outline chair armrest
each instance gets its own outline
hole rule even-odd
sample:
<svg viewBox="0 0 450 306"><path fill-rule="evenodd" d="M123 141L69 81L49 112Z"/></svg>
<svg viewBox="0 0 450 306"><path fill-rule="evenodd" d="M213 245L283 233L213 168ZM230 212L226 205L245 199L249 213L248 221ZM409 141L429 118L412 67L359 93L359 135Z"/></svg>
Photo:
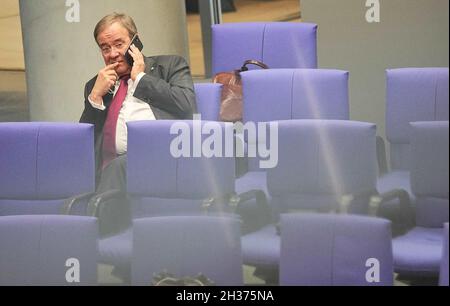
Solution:
<svg viewBox="0 0 450 306"><path fill-rule="evenodd" d="M100 194L96 195L92 197L88 204L88 215L90 216L99 217L99 210L100 212L102 206L107 204L109 200L118 199L126 196L126 193L118 189L112 189Z"/></svg>
<svg viewBox="0 0 450 306"><path fill-rule="evenodd" d="M252 199L256 199L258 206L260 206L265 209L269 209L269 207L267 199L265 194L263 190L253 189L255 190L250 190L246 192L242 193L237 196L238 197L237 202L238 200L237 206L244 202Z"/></svg>
<svg viewBox="0 0 450 306"><path fill-rule="evenodd" d="M406 227L413 227L415 223L414 208L413 210L408 192L402 189L394 189L384 193L376 195L371 198L370 205L370 214L375 216L379 216L380 206L385 203L394 199L399 199L400 217Z"/></svg>
<svg viewBox="0 0 450 306"><path fill-rule="evenodd" d="M379 176L380 176L388 172L387 158L386 149L385 143L383 138L379 136L376 136L376 145L377 159Z"/></svg>
<svg viewBox="0 0 450 306"><path fill-rule="evenodd" d="M252 199L256 199L257 207L262 211L267 214L267 217L270 217L270 213L271 211L265 193L261 190L257 190L255 189L242 193L238 195L234 193L229 194L223 197L210 197L203 200L201 205L203 212L207 213L209 209L215 205L219 205L225 203L230 208L233 213L238 213L239 207L241 204Z"/></svg>
<svg viewBox="0 0 450 306"><path fill-rule="evenodd" d="M273 221L273 212L266 195L263 190L255 189L239 194L231 201L230 205L234 206L234 210L237 215L239 215L242 221L241 233L244 235L258 230L265 226L270 225Z"/></svg>
<svg viewBox="0 0 450 306"><path fill-rule="evenodd" d="M203 212L208 213L209 209L214 206L220 206L224 204L230 208L231 208L232 212L234 213L240 199L238 195L237 196L235 192L219 197L209 197L204 199L201 204L201 208Z"/></svg>
<svg viewBox="0 0 450 306"><path fill-rule="evenodd" d="M65 200L61 209L61 214L66 215L70 215L72 208L77 202L89 199L95 195L95 192L89 192L87 193L86 193L74 196Z"/></svg>
<svg viewBox="0 0 450 306"><path fill-rule="evenodd" d="M365 213L367 208L366 204L370 203L372 196L379 193L375 190L366 190L364 191L357 192L350 194L346 194L342 195L338 203L337 212L341 214L345 214L354 213L356 209L356 211L360 213Z"/></svg>

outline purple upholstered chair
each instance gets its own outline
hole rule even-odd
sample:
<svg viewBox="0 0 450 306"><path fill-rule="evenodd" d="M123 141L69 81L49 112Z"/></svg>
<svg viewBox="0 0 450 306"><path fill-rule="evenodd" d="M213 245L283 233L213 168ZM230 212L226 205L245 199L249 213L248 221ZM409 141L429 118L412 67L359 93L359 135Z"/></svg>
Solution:
<svg viewBox="0 0 450 306"><path fill-rule="evenodd" d="M219 118L222 84L204 83L195 83L194 86L196 98L197 106L198 113L201 115L201 119L207 121L217 121Z"/></svg>
<svg viewBox="0 0 450 306"><path fill-rule="evenodd" d="M417 122L411 123L410 159L411 163L411 190L415 197L416 226L404 235L398 237L393 240L394 262L396 272L406 275L431 276L438 276L442 256L443 238L443 224L449 221L449 121L436 121L434 122Z"/></svg>
<svg viewBox="0 0 450 306"><path fill-rule="evenodd" d="M412 165L410 161L410 122L419 121L430 121L449 120L449 86L449 68L402 68L400 69L390 69L386 71L386 136L390 146L390 169L381 169L378 181L378 190L382 193L394 189L405 189L414 202L414 196L410 187L410 170ZM398 201L389 201L383 205L384 210L396 220L395 213L398 206Z"/></svg>
<svg viewBox="0 0 450 306"><path fill-rule="evenodd" d="M34 123L0 123L0 215L43 214L59 214L64 204L71 204L78 200L85 200L95 189L94 145L93 126L88 124L54 123ZM86 214L78 208L77 213ZM76 196L84 193L82 197Z"/></svg>
<svg viewBox="0 0 450 306"><path fill-rule="evenodd" d="M370 197L376 193L376 130L375 125L368 123L339 120L287 120L278 122L278 165L274 168L267 170L267 184L271 197L272 208L277 212L282 213L300 209L327 211L335 211L366 212ZM275 226L269 225L259 230L243 236L242 243L244 262L257 267L273 269L278 267L280 253L280 239L276 232ZM348 203L342 200L343 195L347 196Z"/></svg>
<svg viewBox="0 0 450 306"><path fill-rule="evenodd" d="M230 71L241 67L244 61L249 59L261 61L265 63L271 68L317 68L317 56L316 45L317 25L305 23L273 22L258 22L254 23L229 23L214 25L212 27L212 74L214 75L219 72Z"/></svg>
<svg viewBox="0 0 450 306"><path fill-rule="evenodd" d="M244 107L243 122L263 122L294 119L332 119L349 120L348 83L349 75L347 71L326 69L272 69L261 71L250 71L242 73Z"/></svg>
<svg viewBox="0 0 450 306"><path fill-rule="evenodd" d="M367 208L369 195L376 193L376 170L375 139L376 128L374 124L354 121L334 120L288 120L279 122L278 153L279 158L277 167L267 170L267 185L272 198L272 203L281 212L285 212L291 209L310 209L326 211L336 211L340 210L341 197L345 195L354 195L354 207L350 207L350 211L366 212ZM359 196L362 196L361 203L357 203Z"/></svg>
<svg viewBox="0 0 450 306"><path fill-rule="evenodd" d="M205 213L209 208L216 212L222 210L228 212L228 202L234 198L234 157L213 157L209 158L203 155L199 157L176 157L172 155L171 148L181 148L178 144L173 145L174 139L182 136L177 136L181 129L187 129L185 132L194 132L220 125L217 133L233 135L231 123L158 120L156 121L140 121L128 123L127 186L127 193L133 219L151 216L184 215L196 215ZM123 271L129 271L133 239L131 227L121 233L101 240L99 245L101 261L105 263L114 265ZM186 135L188 143L184 143L185 149L187 145L191 147L186 150L191 156L195 153L192 142L197 136ZM199 140L205 140L209 135L201 135ZM225 154L225 147L222 143L221 154Z"/></svg>
<svg viewBox="0 0 450 306"><path fill-rule="evenodd" d="M133 122L128 124L128 150L127 191L132 202L133 216L137 217L172 214L200 213L204 200L212 197L216 199L226 198L234 194L234 156L226 157L225 138L217 138L222 141L222 148L218 150L223 157L208 157L195 151L193 142L197 137L194 133L200 132L200 128L211 133L210 127L221 127L213 132L232 136L232 124L215 122L157 120L159 121L149 121ZM173 142L183 128L188 128L189 135L185 135L189 142L187 151L190 156L176 157L172 155L171 146L175 147ZM209 134L202 134L199 140L204 141L209 138ZM178 144L176 148L182 148Z"/></svg>
<svg viewBox="0 0 450 306"><path fill-rule="evenodd" d="M243 123L252 122L257 123L281 120L300 119L328 119L349 120L348 89L348 72L336 70L316 69L275 69L264 71L250 71L242 73L244 106ZM240 178L237 182L237 189L247 188L250 184L246 182L256 175L250 172L247 176ZM260 171L258 164L259 159L249 159L249 172ZM265 185L263 172L256 186ZM247 146L256 146L256 143L249 142Z"/></svg>
<svg viewBox="0 0 450 306"><path fill-rule="evenodd" d="M444 286L449 286L449 223L446 223L444 227L444 245L441 263L440 267L439 284L439 285Z"/></svg>
<svg viewBox="0 0 450 306"><path fill-rule="evenodd" d="M242 73L244 105L243 122L261 122L296 119L330 119L349 120L348 83L348 72L338 70L316 69L275 69L263 71L257 70ZM265 169L259 169L259 158L249 158L248 172L236 180L236 192L241 193L254 189L263 190L270 199L267 189ZM248 149L256 147L257 143L247 140Z"/></svg>
<svg viewBox="0 0 450 306"><path fill-rule="evenodd" d="M196 277L200 273L213 281L215 285L238 286L243 284L242 257L240 242L240 219L229 217L195 216L168 216L164 217L143 218L134 220L133 229L134 246L132 260L132 285L150 285L154 276L165 271L177 277Z"/></svg>
<svg viewBox="0 0 450 306"><path fill-rule="evenodd" d="M326 286L335 285L385 285L389 286L393 285L393 263L390 221L379 218L351 215L313 214L303 213L305 214L282 214L281 220L280 285Z"/></svg>
<svg viewBox="0 0 450 306"><path fill-rule="evenodd" d="M20 215L16 216L0 216L0 285L95 285L97 281L97 252L98 224L96 218L80 216L46 215Z"/></svg>

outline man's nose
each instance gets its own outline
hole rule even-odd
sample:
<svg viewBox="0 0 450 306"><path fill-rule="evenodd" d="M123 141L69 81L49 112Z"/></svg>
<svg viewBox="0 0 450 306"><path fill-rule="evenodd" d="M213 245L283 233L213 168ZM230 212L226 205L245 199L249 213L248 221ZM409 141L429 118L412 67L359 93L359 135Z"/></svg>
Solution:
<svg viewBox="0 0 450 306"><path fill-rule="evenodd" d="M119 49L114 47L111 50L110 56L113 58L117 58L116 57L120 56L120 54L121 54Z"/></svg>

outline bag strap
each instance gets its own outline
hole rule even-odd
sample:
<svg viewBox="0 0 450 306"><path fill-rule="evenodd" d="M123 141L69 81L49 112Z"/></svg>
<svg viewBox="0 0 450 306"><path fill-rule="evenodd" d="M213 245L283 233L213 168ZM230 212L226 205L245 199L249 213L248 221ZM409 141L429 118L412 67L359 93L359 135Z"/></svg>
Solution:
<svg viewBox="0 0 450 306"><path fill-rule="evenodd" d="M246 66L250 64L258 66L264 69L269 69L269 67L267 65L260 61L256 60L246 60L241 68L241 71L248 71L248 68Z"/></svg>

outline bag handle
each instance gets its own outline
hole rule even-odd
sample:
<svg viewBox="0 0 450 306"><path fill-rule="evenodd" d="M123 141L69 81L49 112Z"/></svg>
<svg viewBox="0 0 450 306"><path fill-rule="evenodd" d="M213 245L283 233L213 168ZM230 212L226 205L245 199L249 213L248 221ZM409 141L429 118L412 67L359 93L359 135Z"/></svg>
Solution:
<svg viewBox="0 0 450 306"><path fill-rule="evenodd" d="M241 68L241 71L248 71L247 65L250 64L258 66L264 69L269 69L269 67L267 65L260 61L256 60L246 60Z"/></svg>

